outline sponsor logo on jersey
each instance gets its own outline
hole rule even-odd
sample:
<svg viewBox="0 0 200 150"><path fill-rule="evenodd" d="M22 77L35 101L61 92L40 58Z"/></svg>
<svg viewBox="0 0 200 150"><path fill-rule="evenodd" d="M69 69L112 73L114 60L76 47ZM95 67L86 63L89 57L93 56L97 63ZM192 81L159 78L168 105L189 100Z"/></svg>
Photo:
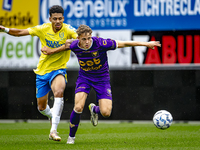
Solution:
<svg viewBox="0 0 200 150"><path fill-rule="evenodd" d="M45 39L46 40L46 44L48 47L55 48L62 46L64 44L59 44L59 41L52 41Z"/></svg>

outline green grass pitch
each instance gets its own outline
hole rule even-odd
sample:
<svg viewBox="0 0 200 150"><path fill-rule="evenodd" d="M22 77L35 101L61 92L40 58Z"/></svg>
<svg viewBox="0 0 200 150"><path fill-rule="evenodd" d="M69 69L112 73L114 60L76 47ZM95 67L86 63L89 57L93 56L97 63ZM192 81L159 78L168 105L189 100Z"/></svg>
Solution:
<svg viewBox="0 0 200 150"><path fill-rule="evenodd" d="M60 123L58 127L58 132L62 139L61 142L52 141L48 140L48 136L50 128L50 123L0 123L0 149L2 150L6 149L7 150L60 150L64 149L71 150L77 149L75 150L200 150L200 124L175 123L169 128L165 130L161 130L156 128L152 123L139 124L139 123L126 123L99 123L97 127L93 127L90 123L80 123L79 129L76 136L75 145L70 145L66 144L67 139L69 131L69 123Z"/></svg>

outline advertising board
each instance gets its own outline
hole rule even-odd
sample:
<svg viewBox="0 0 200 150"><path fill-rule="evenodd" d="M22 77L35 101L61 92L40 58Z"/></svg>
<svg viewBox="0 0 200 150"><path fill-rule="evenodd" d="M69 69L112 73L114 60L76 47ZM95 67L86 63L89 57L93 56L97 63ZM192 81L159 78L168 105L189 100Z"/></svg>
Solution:
<svg viewBox="0 0 200 150"><path fill-rule="evenodd" d="M200 29L199 23L200 23L199 16L200 18L200 0L55 0L40 0L40 24L44 23L48 21L48 11L51 6L56 4L63 6L65 14L65 22L70 24L76 28L81 24L86 24L90 26L94 30L117 29L131 29L137 31L147 31L149 30L154 31L177 30L195 30Z"/></svg>
<svg viewBox="0 0 200 150"><path fill-rule="evenodd" d="M156 40L161 42L162 46L161 48L156 48L153 50L143 47L125 48L108 52L110 68L122 69L127 68L129 69L138 66L142 67L152 65L156 66L161 65L165 66L168 65L181 67L187 65L185 66L199 65L200 61L199 53L200 49L199 43L200 33L200 0L115 0L44 0L40 0L30 1L28 5L22 5L28 2L25 0L3 0L1 9L0 10L0 24L10 28L18 28L22 29L49 22L49 8L54 5L61 5L64 9L65 22L76 28L81 24L87 24L94 30L93 35L105 38L111 38L117 40L126 40L145 41ZM38 38L29 36L21 37L13 37L4 33L0 33L0 68L15 69L27 68L32 69L36 67L40 54L40 42ZM76 56L71 52L71 57L67 65L70 68L78 68L78 64Z"/></svg>
<svg viewBox="0 0 200 150"><path fill-rule="evenodd" d="M162 47L155 47L155 49L154 50L146 48L142 49L141 47L135 47L133 48L132 59L132 65L138 65L142 66L149 65L159 65L164 64L164 66L169 65L173 68L173 65L180 67L183 66L200 65L200 31L193 30L190 31L170 31L138 32L133 32L132 34L133 40L141 40L146 38L147 41L160 41L162 45Z"/></svg>
<svg viewBox="0 0 200 150"><path fill-rule="evenodd" d="M0 68L3 69L32 68L36 68L41 52L40 53L41 48L41 44L39 38L37 37L26 36L22 37L14 37L3 33L1 34L0 35ZM132 51L130 47L128 48L118 49L114 51L109 51L108 54L108 60L111 68L112 67L130 67L131 65L131 59ZM131 36L131 30L118 31L118 30L107 31L107 30L103 31L101 30L99 31L97 30L93 32L93 35L100 36L103 38L111 38L117 40L130 40ZM72 51L71 56L69 62L67 63L67 67L71 69L75 68L79 68L79 65L75 54Z"/></svg>
<svg viewBox="0 0 200 150"><path fill-rule="evenodd" d="M9 28L15 28L24 29L29 27L34 26L39 24L39 18L38 20L39 12L39 0L28 1L28 5L27 2L27 0L2 0L0 5L2 6L0 10L0 24Z"/></svg>

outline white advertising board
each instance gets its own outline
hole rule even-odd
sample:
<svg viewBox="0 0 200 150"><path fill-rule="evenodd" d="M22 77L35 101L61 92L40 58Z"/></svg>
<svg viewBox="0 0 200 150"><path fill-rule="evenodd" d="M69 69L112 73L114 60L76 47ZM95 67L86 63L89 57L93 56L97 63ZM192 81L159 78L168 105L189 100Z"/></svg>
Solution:
<svg viewBox="0 0 200 150"><path fill-rule="evenodd" d="M20 37L16 37L8 35L8 34L3 33L1 34L0 35L0 68L3 69L11 69L30 68L36 68L39 59L40 51L40 42L38 38L36 37L26 36Z"/></svg>

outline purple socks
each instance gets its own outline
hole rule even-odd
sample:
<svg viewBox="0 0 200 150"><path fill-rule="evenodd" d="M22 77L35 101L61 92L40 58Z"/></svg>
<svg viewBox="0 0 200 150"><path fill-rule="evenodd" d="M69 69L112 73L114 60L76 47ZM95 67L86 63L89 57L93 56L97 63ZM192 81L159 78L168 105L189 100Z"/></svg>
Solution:
<svg viewBox="0 0 200 150"><path fill-rule="evenodd" d="M69 136L71 137L75 137L75 135L77 131L79 125L81 112L80 114L75 112L74 110L73 110L70 117L70 131ZM99 114L100 112L99 106L94 106L93 108L93 112Z"/></svg>
<svg viewBox="0 0 200 150"><path fill-rule="evenodd" d="M99 106L94 106L93 108L93 112L99 114L100 112Z"/></svg>
<svg viewBox="0 0 200 150"><path fill-rule="evenodd" d="M80 114L77 113L73 110L70 117L70 131L69 136L71 137L75 137L76 132L78 128L80 120Z"/></svg>

